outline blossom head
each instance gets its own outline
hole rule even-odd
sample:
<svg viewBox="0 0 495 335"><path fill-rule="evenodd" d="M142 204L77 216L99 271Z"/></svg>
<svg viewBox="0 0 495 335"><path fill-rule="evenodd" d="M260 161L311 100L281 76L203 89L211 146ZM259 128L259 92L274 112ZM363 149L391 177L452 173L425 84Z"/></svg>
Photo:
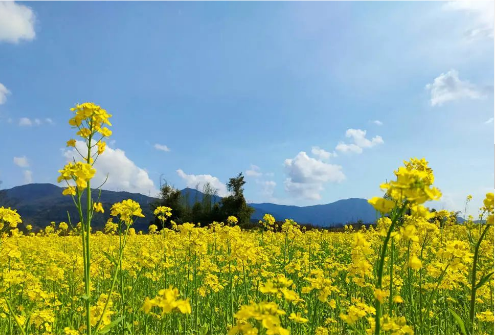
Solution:
<svg viewBox="0 0 495 335"><path fill-rule="evenodd" d="M111 209L111 216L119 216L120 220L126 224L130 225L134 222L134 217L144 217L139 203L131 199L123 201L119 203L114 204Z"/></svg>
<svg viewBox="0 0 495 335"><path fill-rule="evenodd" d="M430 200L437 200L441 198L441 193L439 189L432 186L434 179L434 177L432 169L428 167L428 162L423 159L412 158L409 162L405 162L405 166L401 167L393 173L396 175L396 180L380 185L393 200L401 202L407 201L408 203L421 204Z"/></svg>

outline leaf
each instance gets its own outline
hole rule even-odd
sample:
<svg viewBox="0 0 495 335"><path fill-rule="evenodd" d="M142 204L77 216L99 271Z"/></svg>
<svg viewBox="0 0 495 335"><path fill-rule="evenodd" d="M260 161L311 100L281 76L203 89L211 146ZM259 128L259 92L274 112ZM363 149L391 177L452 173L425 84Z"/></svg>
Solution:
<svg viewBox="0 0 495 335"><path fill-rule="evenodd" d="M126 329L130 332L128 333L132 333L132 324L128 322L126 322L125 325Z"/></svg>
<svg viewBox="0 0 495 335"><path fill-rule="evenodd" d="M95 334L105 334L107 333L114 327L118 324L124 319L124 316L122 316L116 319L112 322L100 330L95 332L97 333Z"/></svg>
<svg viewBox="0 0 495 335"><path fill-rule="evenodd" d="M456 322L459 327L461 332L463 335L467 335L464 323L459 315L451 309L449 307L449 310L453 316Z"/></svg>
<svg viewBox="0 0 495 335"><path fill-rule="evenodd" d="M90 299L89 298L87 295L83 295L82 294L81 299L86 300Z"/></svg>
<svg viewBox="0 0 495 335"><path fill-rule="evenodd" d="M494 273L493 271L491 272L486 275L481 279L480 280L476 286L475 288L478 289L484 285L491 277Z"/></svg>
<svg viewBox="0 0 495 335"><path fill-rule="evenodd" d="M107 259L115 265L117 265L117 261L116 261L115 257L114 257L107 252L105 251L103 251L103 253L107 258Z"/></svg>

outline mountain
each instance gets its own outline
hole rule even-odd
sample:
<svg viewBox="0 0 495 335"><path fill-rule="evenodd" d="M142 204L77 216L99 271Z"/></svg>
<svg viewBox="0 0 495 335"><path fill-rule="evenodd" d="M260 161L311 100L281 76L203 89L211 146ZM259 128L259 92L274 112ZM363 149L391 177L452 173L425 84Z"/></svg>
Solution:
<svg viewBox="0 0 495 335"><path fill-rule="evenodd" d="M58 224L63 221L68 222L68 212L74 226L79 221L78 216L71 197L62 195L63 188L50 184L29 184L0 191L0 206L9 206L18 210L25 224L30 224L34 227L42 228L54 221ZM351 198L328 204L302 207L264 203L258 204L254 203L248 204L255 209L252 220L261 220L264 214L272 214L277 220L292 219L299 223L307 223L322 227L348 223L360 220L366 223L374 222L376 218L376 213L372 206L364 199ZM145 218L137 218L134 225L137 230L147 230L148 223L154 218L149 205L157 199L136 193L102 190L100 200L105 210L104 214L96 213L93 219L93 226L95 230L101 230L110 216L110 208L112 204L127 199L132 199L140 203ZM191 206L197 201L202 202L204 194L196 189L184 188L181 192ZM212 196L214 203L222 201L220 196ZM98 191L93 190L92 194L95 199L98 195Z"/></svg>
<svg viewBox="0 0 495 335"><path fill-rule="evenodd" d="M377 217L375 209L364 199L353 198L341 200L328 204L301 207L295 206L278 205L269 203L255 204L248 204L256 210L251 219L259 220L267 213L273 215L276 220L283 220L287 218L292 219L301 224L306 223L323 227L354 222L361 220L365 223L375 222Z"/></svg>
<svg viewBox="0 0 495 335"><path fill-rule="evenodd" d="M80 221L71 196L62 196L63 188L50 184L29 184L1 191L0 196L0 205L15 208L22 217L24 224L31 224L35 228L41 228L47 226L54 220L57 224L63 221L69 223L68 216L69 212L73 226ZM118 192L102 190L100 200L105 210L105 213L95 213L93 220L93 226L95 230L101 230L110 216L110 209L113 204L127 199L131 199L140 203L145 218L137 218L134 224L135 230L147 230L148 224L152 216L150 205L155 199L138 193ZM93 199L97 199L99 190L92 190ZM86 208L84 200L82 209Z"/></svg>

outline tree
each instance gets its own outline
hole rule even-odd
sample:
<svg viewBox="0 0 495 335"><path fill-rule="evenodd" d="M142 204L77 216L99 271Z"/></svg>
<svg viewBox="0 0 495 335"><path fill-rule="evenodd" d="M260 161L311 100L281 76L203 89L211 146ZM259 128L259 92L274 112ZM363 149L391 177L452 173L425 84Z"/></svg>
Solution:
<svg viewBox="0 0 495 335"><path fill-rule="evenodd" d="M188 208L184 204L182 197L181 191L165 183L162 187L160 191L160 198L155 202L150 205L153 212L158 206L164 206L172 208L172 215L167 222L169 223L171 219L172 220L178 223L182 223L187 222L190 218L190 212ZM161 222L156 218L150 223L157 225L159 229L163 228Z"/></svg>
<svg viewBox="0 0 495 335"><path fill-rule="evenodd" d="M209 219L212 210L214 198L218 195L218 190L212 186L208 181L203 187L203 189L202 194L203 192L202 206L204 215Z"/></svg>
<svg viewBox="0 0 495 335"><path fill-rule="evenodd" d="M235 198L238 198L243 197L243 187L246 182L244 181L244 177L241 172L237 177L231 178L230 177L229 182L227 185L227 190L232 193Z"/></svg>
<svg viewBox="0 0 495 335"><path fill-rule="evenodd" d="M244 191L243 187L245 183L244 177L241 172L237 177L230 178L227 186L228 191L232 194L222 199L222 207L223 221L229 216L233 216L237 217L239 221L239 225L245 225L250 223L250 219L254 209L248 206L244 197L243 192Z"/></svg>
<svg viewBox="0 0 495 335"><path fill-rule="evenodd" d="M199 202L197 202L193 205L192 210L192 220L194 224L203 222L204 220L204 213L202 204Z"/></svg>
<svg viewBox="0 0 495 335"><path fill-rule="evenodd" d="M221 221L225 222L229 216L235 216L238 220L240 225L248 225L254 209L248 206L243 194L243 187L246 183L241 172L236 177L230 178L227 185L230 195L221 199L218 203L218 190L208 183L203 186L202 192L199 192L199 183L196 187L196 191L194 197L194 203L190 203L190 196L187 192L184 196L181 191L165 183L160 190L160 198L150 206L153 212L158 206L166 206L172 208L172 215L168 221L172 220L179 224L187 222L198 223L206 225L214 221ZM163 228L161 223L158 219L154 219L151 223L159 227L159 229ZM199 197L202 193L202 198Z"/></svg>

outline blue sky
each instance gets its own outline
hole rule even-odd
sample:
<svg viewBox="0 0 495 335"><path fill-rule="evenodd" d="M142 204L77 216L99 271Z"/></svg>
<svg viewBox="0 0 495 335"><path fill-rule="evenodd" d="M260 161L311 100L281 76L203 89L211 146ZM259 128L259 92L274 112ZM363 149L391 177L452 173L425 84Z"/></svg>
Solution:
<svg viewBox="0 0 495 335"><path fill-rule="evenodd" d="M465 196L473 194L472 214L494 184L493 133L493 58L493 3L407 2L245 3L91 2L0 2L0 131L2 135L0 174L4 189L34 181L56 183L57 172L71 156L64 143L75 134L67 122L71 115L69 108L78 102L93 101L114 114L110 148L97 166L100 180L106 172L111 176L105 188L155 194L161 175L177 188L210 182L224 194L227 180L242 171L246 176L245 194L249 201L304 205L327 203L340 199L380 195L379 183L393 177L392 171L410 157L426 157L435 172L437 185L445 195L438 208L463 209Z"/></svg>

